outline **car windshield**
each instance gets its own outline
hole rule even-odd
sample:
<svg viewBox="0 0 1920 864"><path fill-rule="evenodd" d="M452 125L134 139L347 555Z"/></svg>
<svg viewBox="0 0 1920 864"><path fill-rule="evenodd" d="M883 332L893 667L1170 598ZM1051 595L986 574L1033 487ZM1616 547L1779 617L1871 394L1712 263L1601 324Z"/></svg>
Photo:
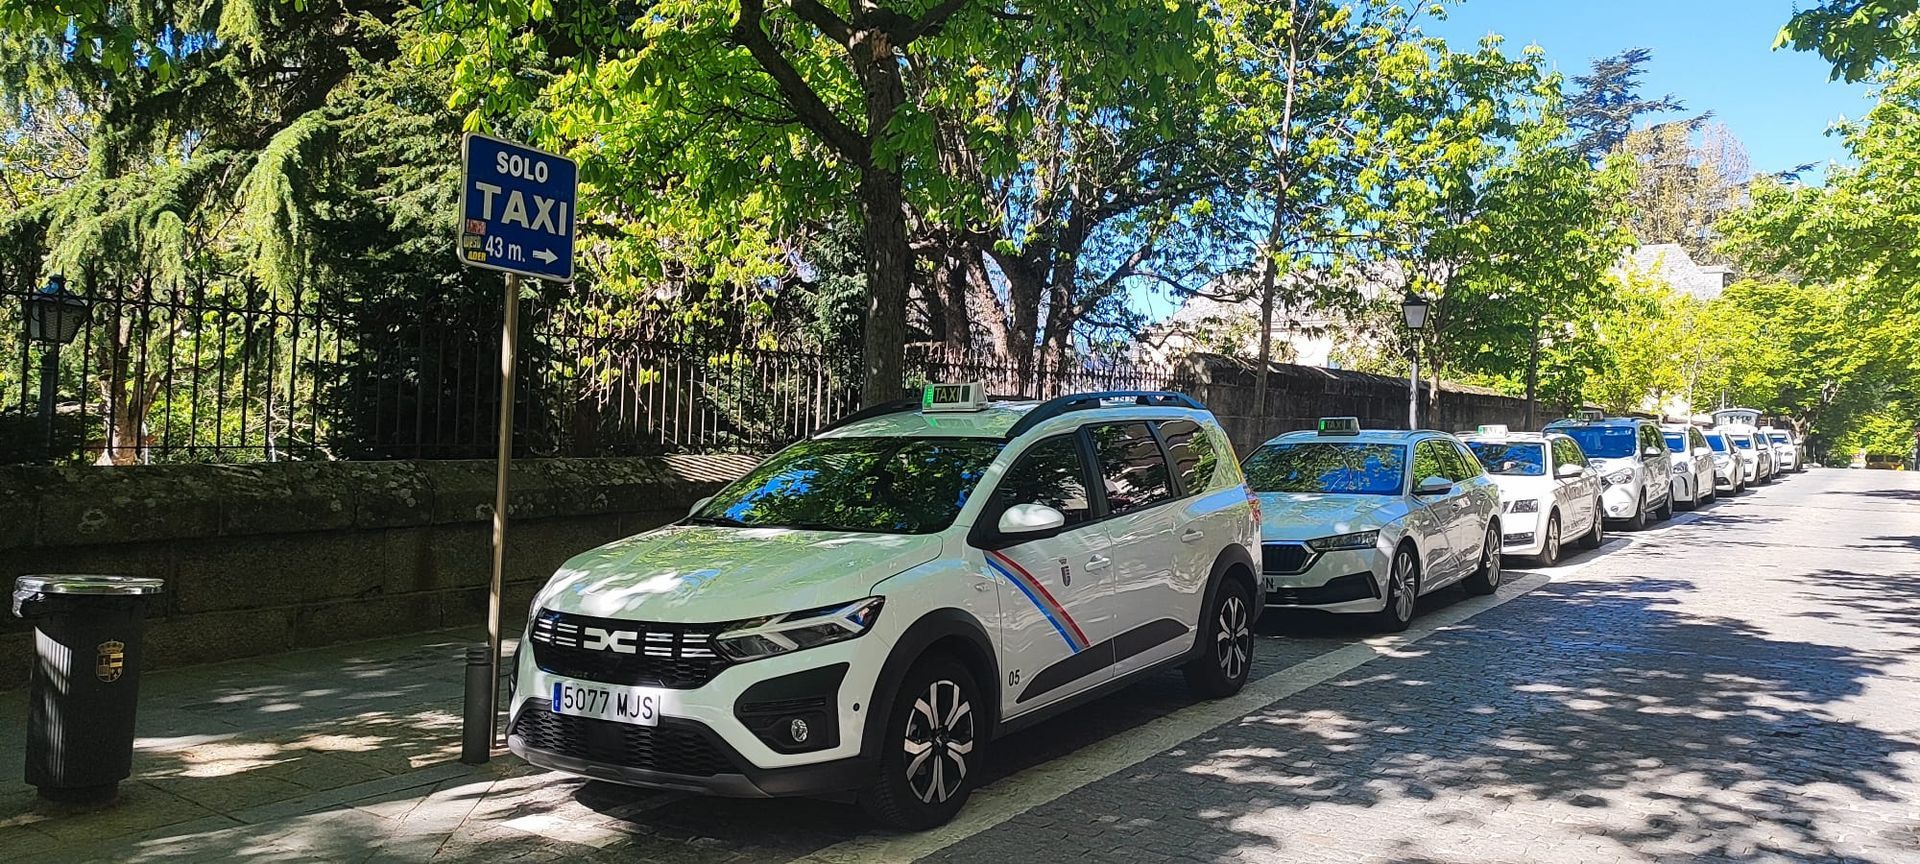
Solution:
<svg viewBox="0 0 1920 864"><path fill-rule="evenodd" d="M1248 458L1243 467L1249 487L1256 492L1392 495L1400 493L1406 448L1402 445L1354 442L1344 443L1312 441L1274 443L1263 446Z"/></svg>
<svg viewBox="0 0 1920 864"><path fill-rule="evenodd" d="M695 524L910 534L933 533L949 526L1004 443L990 439L874 438L816 438L785 449L714 496L688 520Z"/></svg>
<svg viewBox="0 0 1920 864"><path fill-rule="evenodd" d="M1522 476L1545 476L1544 446L1536 443L1511 444L1476 441L1467 441L1468 445L1488 472L1499 475Z"/></svg>
<svg viewBox="0 0 1920 864"><path fill-rule="evenodd" d="M1583 452L1591 458L1621 458L1633 456L1636 451L1637 429L1632 426L1567 426L1554 429L1571 437L1580 445Z"/></svg>
<svg viewBox="0 0 1920 864"><path fill-rule="evenodd" d="M1664 437L1670 451L1674 453L1685 453L1687 449L1684 435L1677 433L1666 433Z"/></svg>
<svg viewBox="0 0 1920 864"><path fill-rule="evenodd" d="M1740 449L1752 449L1753 444L1750 438L1745 436L1732 436L1735 445Z"/></svg>
<svg viewBox="0 0 1920 864"><path fill-rule="evenodd" d="M1782 444L1791 443L1789 435L1784 432L1773 432L1768 436L1773 442Z"/></svg>
<svg viewBox="0 0 1920 864"><path fill-rule="evenodd" d="M1728 448L1724 436L1716 435L1709 435L1706 439L1711 449L1716 452L1727 452Z"/></svg>

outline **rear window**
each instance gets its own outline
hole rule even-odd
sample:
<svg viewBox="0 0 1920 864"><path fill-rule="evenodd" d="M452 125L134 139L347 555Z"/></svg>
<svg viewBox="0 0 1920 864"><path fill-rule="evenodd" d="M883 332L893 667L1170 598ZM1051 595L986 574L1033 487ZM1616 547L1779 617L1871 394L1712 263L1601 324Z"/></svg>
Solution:
<svg viewBox="0 0 1920 864"><path fill-rule="evenodd" d="M1343 443L1313 441L1273 443L1256 450L1242 466L1249 487L1256 492L1400 495L1406 453L1404 445L1353 442Z"/></svg>

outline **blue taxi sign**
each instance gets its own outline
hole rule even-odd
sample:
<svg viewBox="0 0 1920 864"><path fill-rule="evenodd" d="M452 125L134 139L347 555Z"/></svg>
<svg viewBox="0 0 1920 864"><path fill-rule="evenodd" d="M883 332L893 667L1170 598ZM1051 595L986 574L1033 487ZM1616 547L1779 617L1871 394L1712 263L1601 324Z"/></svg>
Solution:
<svg viewBox="0 0 1920 864"><path fill-rule="evenodd" d="M470 132L462 139L461 222L456 251L464 265L559 281L572 281L578 171L574 160L520 144Z"/></svg>

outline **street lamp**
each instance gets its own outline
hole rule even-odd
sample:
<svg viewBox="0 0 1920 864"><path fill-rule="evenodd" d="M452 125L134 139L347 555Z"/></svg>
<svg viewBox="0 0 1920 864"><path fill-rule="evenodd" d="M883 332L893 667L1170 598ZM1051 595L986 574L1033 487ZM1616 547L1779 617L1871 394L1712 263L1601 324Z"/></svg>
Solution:
<svg viewBox="0 0 1920 864"><path fill-rule="evenodd" d="M74 339L90 317L90 304L85 299L69 293L64 275L53 274L39 290L25 299L25 326L28 339L42 344L39 396L39 413L44 432L45 451L48 459L52 458L54 435L54 400L57 383L60 348Z"/></svg>
<svg viewBox="0 0 1920 864"><path fill-rule="evenodd" d="M1418 429L1419 369L1419 334L1426 329L1431 304L1427 298L1415 292L1409 292L1402 303L1403 321L1412 334L1410 352L1411 362L1409 404L1409 429Z"/></svg>

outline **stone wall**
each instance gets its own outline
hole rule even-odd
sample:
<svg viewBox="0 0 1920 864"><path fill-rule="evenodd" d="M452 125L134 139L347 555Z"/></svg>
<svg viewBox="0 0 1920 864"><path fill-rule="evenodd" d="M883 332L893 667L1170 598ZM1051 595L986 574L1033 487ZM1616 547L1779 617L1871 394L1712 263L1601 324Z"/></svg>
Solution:
<svg viewBox="0 0 1920 864"><path fill-rule="evenodd" d="M229 659L404 632L467 625L483 640L495 471L491 461L399 462L0 468L0 574L10 592L14 576L33 573L101 573L159 577L168 581L147 635L150 669ZM638 459L548 459L517 462L511 475L504 597L509 619L520 620L535 588L566 558L590 547L667 523L757 462L754 456L668 457ZM0 687L17 686L28 670L32 630L6 612L0 615Z"/></svg>
<svg viewBox="0 0 1920 864"><path fill-rule="evenodd" d="M1196 384L1188 389L1218 417L1243 456L1271 437L1289 431L1314 427L1318 418L1330 416L1357 416L1365 428L1407 428L1408 386L1406 379L1351 371L1275 363L1270 370L1267 410L1259 417L1254 416L1255 366L1219 356L1200 355L1193 360ZM1505 424L1518 431L1526 428L1525 400L1502 395L1489 389L1443 382L1437 405L1433 404L1430 381L1422 384L1421 426L1449 431L1469 430L1483 424ZM1565 415L1543 403L1537 406L1536 427Z"/></svg>

